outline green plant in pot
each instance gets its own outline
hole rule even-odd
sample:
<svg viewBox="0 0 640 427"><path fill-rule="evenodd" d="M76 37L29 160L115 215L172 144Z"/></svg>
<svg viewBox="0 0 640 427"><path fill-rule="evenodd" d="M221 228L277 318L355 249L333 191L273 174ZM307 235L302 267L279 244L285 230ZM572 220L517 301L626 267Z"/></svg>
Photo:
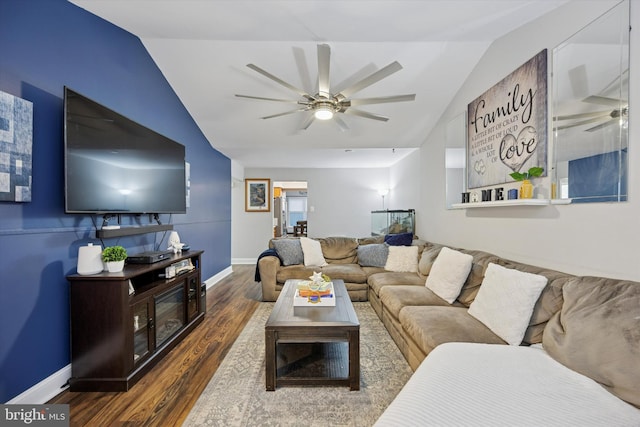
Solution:
<svg viewBox="0 0 640 427"><path fill-rule="evenodd" d="M530 180L532 178L541 176L544 171L544 168L535 166L537 167L531 167L528 171L523 173L519 172L514 172L509 175L516 181L522 181L522 184L520 188L520 193L519 197L522 199L529 199L533 197L533 186Z"/></svg>
<svg viewBox="0 0 640 427"><path fill-rule="evenodd" d="M120 246L113 246L109 247L105 247L102 252L102 261L106 264L108 272L118 272L122 271L124 267L124 263L127 257L127 253L124 247Z"/></svg>

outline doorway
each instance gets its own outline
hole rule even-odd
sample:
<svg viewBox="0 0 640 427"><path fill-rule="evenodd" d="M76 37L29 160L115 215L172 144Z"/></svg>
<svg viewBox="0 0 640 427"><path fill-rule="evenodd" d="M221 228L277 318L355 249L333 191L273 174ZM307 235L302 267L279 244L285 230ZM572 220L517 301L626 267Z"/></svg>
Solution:
<svg viewBox="0 0 640 427"><path fill-rule="evenodd" d="M307 200L308 194L306 181L274 181L273 196L274 216L273 220L274 226L274 237L297 236L306 236L308 223L307 220Z"/></svg>

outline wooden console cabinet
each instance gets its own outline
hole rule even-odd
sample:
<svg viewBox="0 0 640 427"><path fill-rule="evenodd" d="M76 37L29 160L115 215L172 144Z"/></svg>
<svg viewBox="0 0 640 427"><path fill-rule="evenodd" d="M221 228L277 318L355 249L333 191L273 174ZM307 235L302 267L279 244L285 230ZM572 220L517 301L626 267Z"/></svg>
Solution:
<svg viewBox="0 0 640 427"><path fill-rule="evenodd" d="M72 375L70 382L70 391L126 391L134 384L156 363L204 319L205 309L204 290L201 286L201 251L190 250L153 264L128 264L121 273L104 272L94 275L71 275L66 277L70 283L71 347ZM182 261L190 261L194 268L168 279L164 277L166 267Z"/></svg>

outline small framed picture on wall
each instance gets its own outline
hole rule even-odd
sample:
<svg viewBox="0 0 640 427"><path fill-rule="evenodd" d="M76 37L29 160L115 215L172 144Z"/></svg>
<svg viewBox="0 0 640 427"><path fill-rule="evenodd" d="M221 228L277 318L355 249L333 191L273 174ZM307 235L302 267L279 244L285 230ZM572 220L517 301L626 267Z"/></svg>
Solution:
<svg viewBox="0 0 640 427"><path fill-rule="evenodd" d="M250 179L248 177L245 181L245 212L270 212L270 179L260 178L254 178Z"/></svg>

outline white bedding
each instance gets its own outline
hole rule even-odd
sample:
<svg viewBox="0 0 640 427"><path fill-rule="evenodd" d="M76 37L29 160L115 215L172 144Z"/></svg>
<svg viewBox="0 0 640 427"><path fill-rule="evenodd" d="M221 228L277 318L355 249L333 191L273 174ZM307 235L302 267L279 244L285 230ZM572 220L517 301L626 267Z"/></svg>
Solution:
<svg viewBox="0 0 640 427"><path fill-rule="evenodd" d="M640 410L614 396L593 380L569 369L554 360L539 346L531 347L462 343L447 343L439 346L429 354L396 398L377 421L375 427L424 426L546 426L607 426L640 426Z"/></svg>

